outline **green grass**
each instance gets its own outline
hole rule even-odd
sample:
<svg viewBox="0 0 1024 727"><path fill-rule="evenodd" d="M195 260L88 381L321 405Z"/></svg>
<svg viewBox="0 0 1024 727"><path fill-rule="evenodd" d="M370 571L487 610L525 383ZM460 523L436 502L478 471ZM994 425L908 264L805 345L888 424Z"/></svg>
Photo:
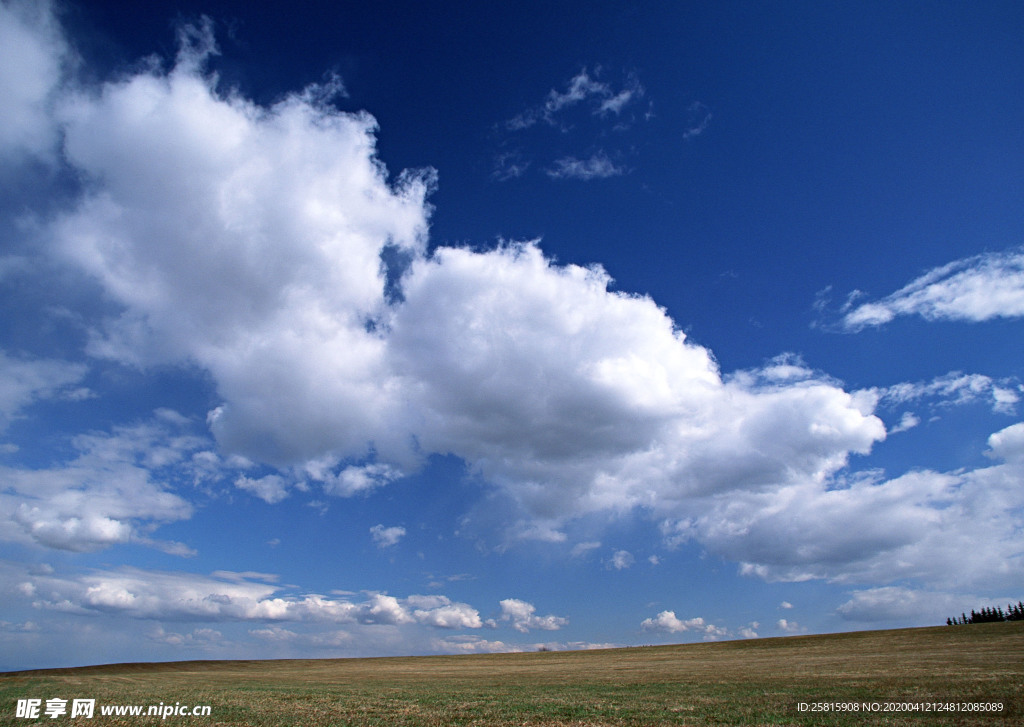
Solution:
<svg viewBox="0 0 1024 727"><path fill-rule="evenodd" d="M575 652L364 659L190 662L116 665L0 674L0 725L29 725L32 720L14 718L17 698L94 698L100 704L210 704L210 717L169 717L166 724L291 726L296 725L529 725L533 726L634 725L1024 725L1024 623L1001 623L687 645ZM799 702L1003 703L999 713L799 713ZM74 720L81 725L156 724L157 717L100 717L98 709L95 718ZM73 722L68 717L44 718L39 722L52 725Z"/></svg>

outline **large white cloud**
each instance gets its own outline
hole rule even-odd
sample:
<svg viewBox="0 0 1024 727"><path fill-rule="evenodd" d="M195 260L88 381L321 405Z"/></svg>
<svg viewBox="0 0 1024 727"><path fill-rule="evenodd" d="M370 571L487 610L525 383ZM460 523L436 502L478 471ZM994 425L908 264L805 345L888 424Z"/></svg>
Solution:
<svg viewBox="0 0 1024 727"><path fill-rule="evenodd" d="M535 245L525 244L482 253L446 248L414 264L404 283L405 301L393 318L390 340L396 367L405 374L418 420L411 423L424 450L458 454L491 480L501 483L536 516L569 516L601 509L646 506L658 509L685 498L727 490L757 489L792 482L820 482L846 463L849 452L864 452L885 435L881 421L872 415L873 397L852 395L801 367L776 365L723 380L708 350L685 340L664 311L648 298L607 291L609 278L601 269L553 265Z"/></svg>
<svg viewBox="0 0 1024 727"><path fill-rule="evenodd" d="M291 95L267 108L220 89L203 67L215 45L208 25L182 31L182 50L169 72L154 67L63 98L58 104L67 164L85 181L80 200L48 228L56 254L97 281L121 313L96 325L89 351L135 365L189 362L209 373L223 402L209 417L221 451L280 467L281 473L238 477L235 483L270 502L284 499L291 478L311 481L333 495L363 494L393 481L432 453L456 455L516 505L512 517L533 521L520 529L557 542L567 521L588 513L644 509L663 521L669 541L692 538L767 578L932 578L926 550L954 553L967 539L982 536L982 574L1016 572L1004 557L1012 542L1013 462L962 474L912 473L896 478L842 476L852 454L866 454L886 433L874 411L880 391L851 392L792 358L780 358L759 369L723 375L709 350L687 339L665 311L649 298L612 291L602 268L554 264L533 242L480 251L442 247L426 254L431 173L405 174L391 181L375 153L375 121L367 114L340 113L330 104L337 82ZM184 517L188 509L175 500L166 512L149 503L138 512L112 512L62 547L83 548L137 538L139 523ZM920 289L951 280L973 290L969 271L994 270L997 282L1011 280L1016 258L1003 255L934 275ZM615 115L629 99L583 80L552 99L554 112L587 98L611 105L594 113ZM69 523L67 512L49 502L20 532L41 543L62 528L37 527L30 523ZM170 495L135 471L140 492ZM981 510L1001 527L979 530Z"/></svg>
<svg viewBox="0 0 1024 727"><path fill-rule="evenodd" d="M988 253L956 261L926 272L899 290L876 302L863 303L846 312L842 322L846 329L853 330L882 325L901 315L919 315L929 320L947 320L982 321L998 317L1024 317L1024 253L1018 248L999 253Z"/></svg>
<svg viewBox="0 0 1024 727"><path fill-rule="evenodd" d="M369 115L337 113L330 105L330 89L308 89L266 109L215 89L215 80L200 71L213 42L208 28L183 33L183 48L173 70L140 73L67 100L61 105L67 161L92 183L78 206L53 225L54 243L63 256L96 278L109 296L125 307L123 315L108 323L92 344L92 352L136 364L191 360L211 372L226 403L212 417L214 431L225 446L278 464L337 450L349 456L365 453L369 440L384 450L396 403L382 337L371 329L385 306L385 279L380 253L386 245L417 252L424 243L429 175L406 175L391 186L374 154L374 121Z"/></svg>
<svg viewBox="0 0 1024 727"><path fill-rule="evenodd" d="M380 485L415 463L414 454L454 453L510 493L534 516L560 518L605 508L655 507L702 493L822 480L885 434L869 403L804 372L795 380L778 379L775 369L724 382L708 350L688 342L661 308L648 298L610 292L602 269L553 265L534 244L507 245L484 253L446 247L424 256L429 179L407 175L391 186L374 154L374 122L368 115L339 113L312 89L266 108L218 91L201 69L213 42L207 27L183 33L182 52L170 72L150 70L70 99L62 106L68 162L94 181L79 206L53 224L54 243L63 256L94 276L125 311L95 336L92 352L136 364L189 360L209 370L225 403L210 414L212 429L223 448L270 464L300 466L303 473L342 495ZM390 302L382 254L387 245L403 249L414 261L401 281L402 302ZM240 484L271 500L283 497L281 483L243 479ZM373 454L378 462L353 468L351 459Z"/></svg>

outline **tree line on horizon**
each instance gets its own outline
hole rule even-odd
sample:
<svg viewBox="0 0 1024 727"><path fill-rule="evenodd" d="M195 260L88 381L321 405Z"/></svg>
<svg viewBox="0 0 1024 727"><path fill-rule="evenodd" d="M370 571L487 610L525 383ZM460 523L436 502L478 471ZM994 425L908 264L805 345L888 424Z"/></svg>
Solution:
<svg viewBox="0 0 1024 727"><path fill-rule="evenodd" d="M946 624L951 626L956 625L963 625L1012 621L1024 621L1024 602L1020 601L1016 606L1009 604L1006 612L1000 607L992 608L986 607L978 611L972 609L969 616L963 612L959 618L955 617L947 618Z"/></svg>

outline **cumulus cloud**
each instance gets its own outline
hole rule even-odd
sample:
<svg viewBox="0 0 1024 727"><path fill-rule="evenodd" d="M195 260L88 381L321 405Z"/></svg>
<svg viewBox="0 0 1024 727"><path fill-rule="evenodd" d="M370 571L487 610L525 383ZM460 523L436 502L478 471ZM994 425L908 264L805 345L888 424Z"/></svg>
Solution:
<svg viewBox="0 0 1024 727"><path fill-rule="evenodd" d="M194 471L235 455L280 469L276 474L235 476L235 484L270 502L308 481L340 497L370 493L414 470L431 454L454 455L499 493L519 531L559 542L565 522L589 514L641 510L660 521L668 544L694 539L767 579L931 577L926 550L982 537L982 572L1016 567L1004 558L1017 541L1005 503L1018 501L1007 485L1020 467L1010 459L987 470L948 474L916 471L894 479L842 474L853 456L868 453L887 433L875 410L886 391L851 391L789 356L753 370L722 374L710 350L690 340L651 298L609 290L611 279L600 266L557 265L534 243L507 243L489 251L425 245L434 175L428 171L389 176L376 154L376 122L366 113L341 113L327 102L338 83L306 89L265 107L222 89L204 67L216 46L208 23L183 31L181 52L169 71L155 66L54 100L69 172L85 182L77 201L45 227L52 254L97 282L119 313L94 325L89 353L140 367L187 363L208 374L222 403L208 414L220 453L191 451ZM187 517L190 505L153 476L138 454L100 465L85 445L85 464L10 475L17 484L2 496L11 538L75 550L140 540L153 524ZM585 71L547 98L537 118L585 107L595 119L619 118L640 93L628 85L616 90ZM930 278L921 290L982 270L1005 290L1017 258L987 256ZM82 375L78 369L59 369L40 383L22 383L3 405L11 413ZM992 381L987 394L1008 410L1015 390ZM991 449L998 458L1014 448L997 442ZM998 524L981 530L982 511Z"/></svg>
<svg viewBox="0 0 1024 727"><path fill-rule="evenodd" d="M381 334L373 329L386 309L384 247L415 253L423 248L429 209L423 200L433 182L430 173L406 174L389 181L375 156L375 122L369 115L338 113L311 92L292 94L268 109L217 91L215 78L202 74L203 62L215 45L207 25L192 31L171 71L149 70L71 97L60 105L68 164L97 183L75 207L52 224L54 246L61 256L94 277L124 312L95 331L90 352L136 365L190 361L211 372L225 403L211 414L211 425L219 441L230 450L278 464L335 453L347 456L365 454L370 441L382 452L407 447L406 441L391 442L388 425L399 405Z"/></svg>
<svg viewBox="0 0 1024 727"><path fill-rule="evenodd" d="M406 531L404 527L399 526L385 527L381 523L370 528L370 532L375 544L380 548L387 548L395 545L406 535Z"/></svg>
<svg viewBox="0 0 1024 727"><path fill-rule="evenodd" d="M674 634L692 631L700 632L704 641L714 641L729 636L729 629L706 622L701 616L685 620L679 619L673 610L666 610L661 612L654 617L646 619L640 624L643 631L669 634ZM747 638L756 638L756 633L749 627L743 635ZM756 624L752 625L756 628Z"/></svg>
<svg viewBox="0 0 1024 727"><path fill-rule="evenodd" d="M610 279L599 267L555 266L533 243L509 244L485 252L443 247L424 254L431 176L406 174L390 181L375 155L373 118L335 111L307 90L266 108L218 90L202 66L215 45L207 25L189 31L176 63L167 73L153 68L75 95L61 103L68 164L93 181L75 208L52 223L54 250L97 280L123 311L94 330L90 352L137 365L190 361L209 372L224 403L209 414L210 426L223 451L292 470L340 496L366 492L390 482L431 453L454 453L520 503L529 517L554 521L597 510L641 506L672 509L687 498L728 490L752 490L823 480L886 434L867 401L812 375L770 372L724 380L707 349L689 342L652 299L608 291ZM403 250L411 262L400 277L401 297L389 299L385 249ZM238 484L271 501L286 492L283 481L244 477ZM589 75L550 102L553 111L595 91Z"/></svg>
<svg viewBox="0 0 1024 727"><path fill-rule="evenodd" d="M873 442L884 437L884 425L871 414L873 399L850 394L804 370L782 382L774 372L723 380L708 350L688 342L665 313L648 298L609 292L609 278L599 267L555 266L531 243L482 252L442 248L430 259L415 262L404 284L405 301L392 319L390 340L397 365L418 385L412 390L420 425L417 439L424 450L456 453L490 480L503 486L536 517L564 517L608 508L671 507L685 499L725 490L754 489L796 481L819 483L846 463L850 452L867 452Z"/></svg>
<svg viewBox="0 0 1024 727"><path fill-rule="evenodd" d="M545 630L557 630L568 624L568 619L554 615L540 616L535 615L536 608L533 604L517 599L505 599L499 602L502 613L501 620L510 622L512 628L524 634L532 629Z"/></svg>
<svg viewBox="0 0 1024 727"><path fill-rule="evenodd" d="M704 618L699 617L683 621L677 617L674 611L668 610L664 610L654 617L646 619L641 623L641 628L646 631L654 631L668 633L678 633L705 626Z"/></svg>
<svg viewBox="0 0 1024 727"><path fill-rule="evenodd" d="M899 290L878 301L860 304L845 312L842 324L847 330L856 331L866 327L884 325L898 316L919 315L928 320L957 320L977 322L999 317L1008 318L1024 316L1024 251L1014 249L997 253L988 253L959 260L928 271Z"/></svg>

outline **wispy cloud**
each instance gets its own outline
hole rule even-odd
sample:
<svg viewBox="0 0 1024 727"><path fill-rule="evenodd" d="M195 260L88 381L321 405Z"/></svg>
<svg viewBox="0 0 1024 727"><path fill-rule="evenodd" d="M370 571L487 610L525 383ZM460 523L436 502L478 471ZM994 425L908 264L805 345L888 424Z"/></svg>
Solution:
<svg viewBox="0 0 1024 727"><path fill-rule="evenodd" d="M623 166L615 164L605 153L599 152L586 159L578 159L574 157L565 157L555 160L553 166L547 170L548 176L557 179L578 179L582 180L603 179L624 174L626 170Z"/></svg>
<svg viewBox="0 0 1024 727"><path fill-rule="evenodd" d="M683 133L683 138L687 140L701 135L707 128L712 118L712 115L708 107L701 103L694 101L688 108L688 118L686 127Z"/></svg>
<svg viewBox="0 0 1024 727"><path fill-rule="evenodd" d="M620 115L625 107L638 101L644 94L644 90L635 75L629 75L622 86L618 88L598 79L600 68L592 75L588 68L584 68L568 81L564 90L551 89L543 103L530 108L507 121L505 125L509 131L518 131L529 128L539 123L565 130L570 126L564 116L566 111L582 104L591 115L601 116L609 114Z"/></svg>
<svg viewBox="0 0 1024 727"><path fill-rule="evenodd" d="M542 155L554 160L539 164L549 178L586 180L602 179L623 174L627 169L621 164L615 163L604 149L594 152L578 152L615 144L614 137L626 131L641 117L631 111L644 96L644 89L635 75L629 74L619 87L600 79L600 68L592 72L585 68L567 82L563 90L552 89L543 102L526 110L505 122L501 127L506 134L517 135L536 127L557 132L558 141L556 153L545 151ZM496 156L492 178L501 181L524 176L534 159L520 147L513 151L503 151ZM537 149L550 147L549 139L534 145ZM625 150L615 147L615 155L622 155Z"/></svg>
<svg viewBox="0 0 1024 727"><path fill-rule="evenodd" d="M938 408L985 402L997 413L1013 414L1024 390L1024 386L1012 379L996 380L981 374L965 374L961 372L951 372L930 381L918 382L905 382L872 390L879 398L879 403L884 406L896 406L919 401Z"/></svg>
<svg viewBox="0 0 1024 727"><path fill-rule="evenodd" d="M959 260L926 272L901 289L878 301L853 305L854 295L844 310L842 325L847 331L857 331L867 327L884 325L899 316L918 315L928 320L954 320L978 322L1000 317L1009 318L1024 316L1024 251L1013 249L1004 252L988 253Z"/></svg>
<svg viewBox="0 0 1024 727"><path fill-rule="evenodd" d="M5 431L13 419L17 418L25 408L37 401L53 398L82 398L89 395L86 389L76 386L86 374L87 368L84 364L23 357L13 357L0 350L0 432Z"/></svg>

